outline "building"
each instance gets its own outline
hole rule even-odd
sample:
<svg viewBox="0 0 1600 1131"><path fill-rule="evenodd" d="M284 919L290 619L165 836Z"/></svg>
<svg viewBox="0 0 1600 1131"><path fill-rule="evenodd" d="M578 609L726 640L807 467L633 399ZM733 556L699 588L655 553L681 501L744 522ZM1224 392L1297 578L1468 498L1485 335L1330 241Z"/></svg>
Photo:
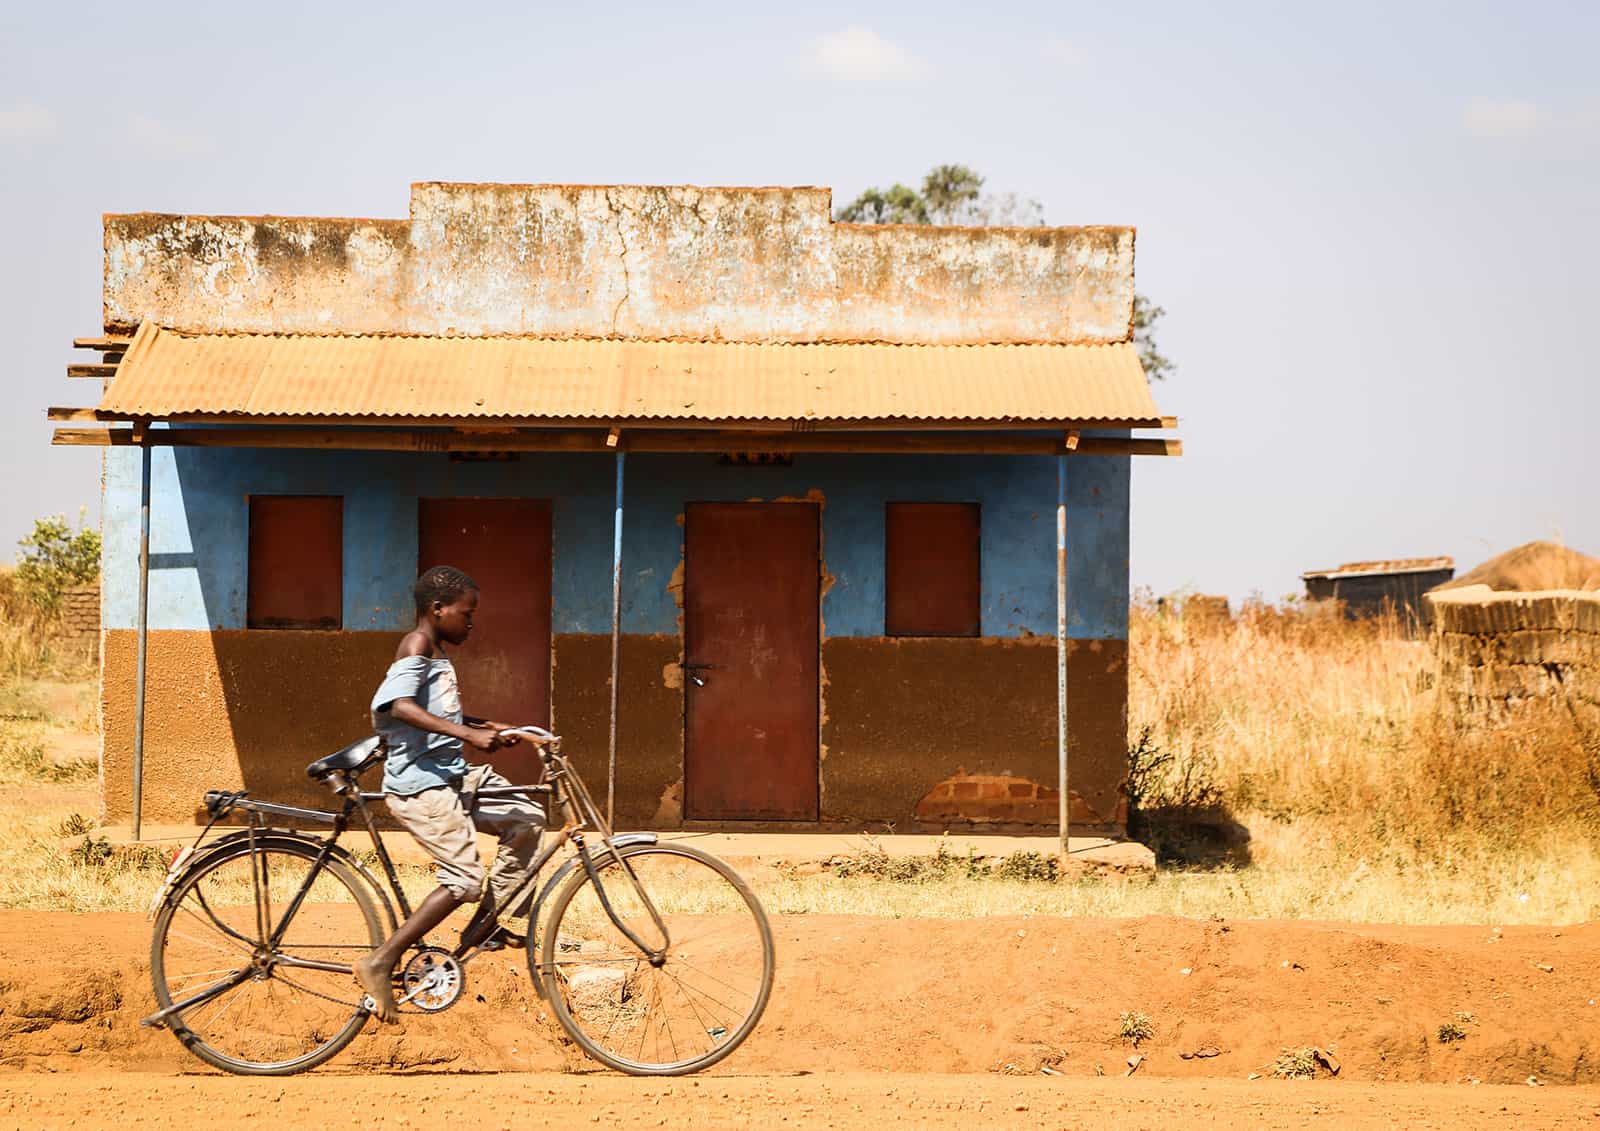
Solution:
<svg viewBox="0 0 1600 1131"><path fill-rule="evenodd" d="M1347 616L1352 618L1379 615L1391 611L1405 619L1419 621L1425 618L1427 611L1421 598L1429 589L1451 580L1454 570L1453 559L1445 557L1388 560L1348 563L1334 569L1302 573L1308 600L1340 600Z"/></svg>
<svg viewBox="0 0 1600 1131"><path fill-rule="evenodd" d="M1134 238L1132 228L950 229L834 224L829 190L416 184L408 220L132 215L106 217L103 337L78 341L106 356L78 373L108 379L96 407L52 410L54 420L112 426L58 429L55 442L104 448L103 791L110 819L189 820L208 786L315 802L303 765L367 732L366 703L412 615L410 588L420 567L448 561L483 584L479 631L457 654L468 710L507 721L552 723L597 791L606 788L614 725L616 823L651 827L1054 827L1059 816L1057 475L1064 491L1066 728L1073 824L1115 832L1125 825L1129 467L1132 454L1177 454L1177 440L1131 434L1164 427L1130 341ZM148 477L148 599L141 601L141 496ZM502 768L527 774L527 755L510 751ZM620 675L612 715L613 632Z"/></svg>

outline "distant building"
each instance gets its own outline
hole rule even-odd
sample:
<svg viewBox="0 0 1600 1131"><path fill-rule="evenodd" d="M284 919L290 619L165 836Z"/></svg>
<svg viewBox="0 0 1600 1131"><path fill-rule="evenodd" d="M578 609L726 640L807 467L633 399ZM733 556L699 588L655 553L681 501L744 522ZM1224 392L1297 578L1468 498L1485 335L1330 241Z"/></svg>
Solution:
<svg viewBox="0 0 1600 1131"><path fill-rule="evenodd" d="M1380 614L1391 607L1398 615L1421 619L1427 616L1421 598L1426 591L1451 579L1454 574L1453 558L1443 557L1388 560L1347 563L1334 569L1306 572L1302 576L1310 600L1340 600L1348 616L1353 618Z"/></svg>

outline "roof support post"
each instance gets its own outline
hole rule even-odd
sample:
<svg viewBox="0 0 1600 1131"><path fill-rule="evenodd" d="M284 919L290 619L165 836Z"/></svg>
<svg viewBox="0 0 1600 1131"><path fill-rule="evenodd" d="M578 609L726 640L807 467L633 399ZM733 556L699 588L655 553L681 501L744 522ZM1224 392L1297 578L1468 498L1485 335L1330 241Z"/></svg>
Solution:
<svg viewBox="0 0 1600 1131"><path fill-rule="evenodd" d="M146 694L146 669L148 626L149 551L151 494L151 448L140 428L141 489L139 561L139 583L137 609L136 682L133 760L132 837L135 842L141 839L142 825L142 799Z"/></svg>
<svg viewBox="0 0 1600 1131"><path fill-rule="evenodd" d="M625 454L619 444L616 455L612 596L612 625L609 723L609 750L607 784L606 824L614 826L614 804L618 735L621 597L621 576L624 498Z"/></svg>
<svg viewBox="0 0 1600 1131"><path fill-rule="evenodd" d="M1067 628L1068 612L1067 599L1066 487L1067 457L1063 453L1057 459L1056 552L1058 744L1059 835L1062 860L1065 865L1069 851L1068 737Z"/></svg>

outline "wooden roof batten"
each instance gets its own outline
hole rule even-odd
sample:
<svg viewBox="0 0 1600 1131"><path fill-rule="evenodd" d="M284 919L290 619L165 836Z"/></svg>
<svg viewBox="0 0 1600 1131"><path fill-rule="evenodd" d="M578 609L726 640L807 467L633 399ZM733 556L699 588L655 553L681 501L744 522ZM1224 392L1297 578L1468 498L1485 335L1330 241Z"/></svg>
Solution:
<svg viewBox="0 0 1600 1131"><path fill-rule="evenodd" d="M752 432L720 428L692 429L649 428L630 431L619 425L564 429L486 428L273 427L269 426L148 428L143 420L128 428L56 428L52 443L59 446L121 447L138 446L440 452L554 452L719 453L754 450L785 454L859 453L872 454L1182 455L1182 443L1176 438L1108 437L1082 436L1078 430L1040 434L947 431L937 432ZM55 419L79 419L90 410L54 409Z"/></svg>

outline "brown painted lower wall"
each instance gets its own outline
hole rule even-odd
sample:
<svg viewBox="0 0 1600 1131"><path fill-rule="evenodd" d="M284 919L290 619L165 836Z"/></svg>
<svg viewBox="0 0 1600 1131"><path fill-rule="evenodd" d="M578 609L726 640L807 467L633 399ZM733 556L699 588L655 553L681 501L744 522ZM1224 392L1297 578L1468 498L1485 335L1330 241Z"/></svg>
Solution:
<svg viewBox="0 0 1600 1131"><path fill-rule="evenodd" d="M829 818L847 823L892 822L901 830L1020 825L1055 825L1058 819L1057 666L1053 639L920 638L826 640L823 653L827 682L823 772L823 811ZM1122 787L1126 769L1127 645L1122 641L1070 641L1068 652L1069 739L1071 818L1075 826L1121 829L1127 822Z"/></svg>
<svg viewBox="0 0 1600 1131"><path fill-rule="evenodd" d="M934 829L1053 827L1057 813L1055 651L1051 640L834 638L823 643L821 793L824 827ZM333 799L303 776L305 764L369 732L366 704L393 654L397 634L281 631L156 632L149 639L143 816L148 823L192 821L206 788L243 788L273 800L324 807ZM677 635L623 637L616 809L620 826L669 828L681 826L682 698ZM1074 641L1068 655L1073 825L1114 831L1125 825L1127 649L1123 641ZM584 777L603 805L607 763L610 643L607 635L566 635L554 641L552 719ZM107 818L124 822L131 814L135 633L121 630L105 633L103 786Z"/></svg>

